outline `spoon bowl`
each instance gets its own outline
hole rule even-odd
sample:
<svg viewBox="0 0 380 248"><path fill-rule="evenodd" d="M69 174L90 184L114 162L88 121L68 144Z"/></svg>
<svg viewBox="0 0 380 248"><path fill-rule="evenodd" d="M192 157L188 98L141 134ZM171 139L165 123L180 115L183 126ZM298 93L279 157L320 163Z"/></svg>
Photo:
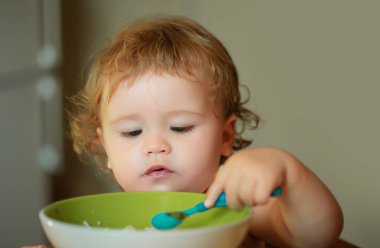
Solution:
<svg viewBox="0 0 380 248"><path fill-rule="evenodd" d="M152 225L156 228L162 230L170 229L174 228L180 224L184 219L193 214L206 211L206 210L210 210L204 204L204 202L201 202L193 207L183 211L162 212L156 215L152 218ZM227 203L226 202L226 196L224 192L217 198L217 199L213 207L213 208L218 207L226 207Z"/></svg>

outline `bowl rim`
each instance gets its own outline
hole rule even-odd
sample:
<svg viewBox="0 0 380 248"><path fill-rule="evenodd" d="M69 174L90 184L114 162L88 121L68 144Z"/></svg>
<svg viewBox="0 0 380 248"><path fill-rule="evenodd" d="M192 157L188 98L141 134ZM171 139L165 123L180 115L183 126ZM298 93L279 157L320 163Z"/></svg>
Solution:
<svg viewBox="0 0 380 248"><path fill-rule="evenodd" d="M237 226L245 222L249 222L252 214L252 208L247 206L243 208L248 210L248 215L244 217L239 220L233 221L227 224L211 226L191 228L181 229L176 228L167 230L160 230L153 227L152 226L152 230L140 229L130 230L127 228L122 228L102 227L94 226L88 227L84 225L69 223L49 217L45 211L63 202L75 200L79 198L89 198L107 195L127 194L152 193L156 193L151 191L147 191L145 192L117 192L96 194L79 196L69 198L53 202L47 205L40 210L38 214L40 221L43 227L45 223L48 227L58 226L66 229L69 228L73 230L92 232L100 234L100 233L115 234L135 234L139 235L141 234L145 235L148 233L157 233L161 235L174 234L176 235L179 234L210 231L216 231L231 226ZM202 195L206 195L202 193L184 192L160 192L163 193L185 194Z"/></svg>

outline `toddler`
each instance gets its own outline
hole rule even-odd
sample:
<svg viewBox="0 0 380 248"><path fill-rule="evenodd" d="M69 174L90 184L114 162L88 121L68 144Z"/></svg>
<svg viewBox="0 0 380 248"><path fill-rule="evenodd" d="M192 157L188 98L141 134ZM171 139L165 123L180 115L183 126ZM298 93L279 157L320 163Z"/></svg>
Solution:
<svg viewBox="0 0 380 248"><path fill-rule="evenodd" d="M245 204L254 207L248 237L244 244L253 247L262 245L284 247L330 247L336 242L342 229L343 219L341 210L333 195L317 176L292 154L276 148L247 148L251 142L241 135L246 128L256 129L260 120L258 115L244 107L240 96L237 71L231 57L220 41L211 33L194 21L183 17L157 17L138 20L124 27L109 45L98 54L91 70L85 88L73 99L78 111L71 113L71 130L75 151L81 156L91 156L101 168L111 171L123 191L177 191L207 193L206 205L211 207L221 192L226 192L228 206L237 210ZM270 197L273 190L280 185L283 191L279 197Z"/></svg>

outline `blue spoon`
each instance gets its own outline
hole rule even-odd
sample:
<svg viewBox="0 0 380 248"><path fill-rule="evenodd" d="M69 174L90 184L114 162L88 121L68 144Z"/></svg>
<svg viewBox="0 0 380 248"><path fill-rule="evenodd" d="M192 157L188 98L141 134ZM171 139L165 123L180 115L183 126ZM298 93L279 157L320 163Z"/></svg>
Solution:
<svg viewBox="0 0 380 248"><path fill-rule="evenodd" d="M174 228L180 224L184 219L193 214L206 211L212 208L219 207L225 207L227 206L225 193L224 192L219 195L213 207L209 208L205 207L204 202L198 204L193 207L183 211L163 212L156 214L152 219L152 225L157 229L161 230L165 230ZM276 196L281 195L282 191L281 187L277 187L272 193L271 196Z"/></svg>

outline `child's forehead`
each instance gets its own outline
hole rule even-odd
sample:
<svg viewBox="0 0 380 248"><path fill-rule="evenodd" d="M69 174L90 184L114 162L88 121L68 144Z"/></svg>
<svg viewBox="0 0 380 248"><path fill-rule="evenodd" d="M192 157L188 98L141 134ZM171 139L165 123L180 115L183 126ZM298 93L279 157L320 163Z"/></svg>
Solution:
<svg viewBox="0 0 380 248"><path fill-rule="evenodd" d="M190 83L203 84L204 89L210 92L210 96L213 94L212 90L212 86L213 82L211 77L201 69L187 69L186 71L182 70L170 71L164 71L162 70L158 71L148 70L142 73L130 75L121 75L115 76L113 81L112 79L107 82L104 82L104 86L102 92L102 104L101 108L106 107L109 103L111 99L118 89L126 87L130 88L134 86L136 82L141 81L141 79L149 79L155 76L161 76L159 77L169 76L176 77Z"/></svg>
<svg viewBox="0 0 380 248"><path fill-rule="evenodd" d="M129 88L134 86L136 82L145 80L148 81L156 76L161 77L172 77L182 79L187 82L194 83L198 83L203 84L206 90L211 84L211 78L202 70L198 69L193 69L190 71L182 71L184 70L178 71L147 71L143 73L129 76L127 76L116 82L113 88L114 88L111 95L116 91L119 86L125 86Z"/></svg>
<svg viewBox="0 0 380 248"><path fill-rule="evenodd" d="M212 81L211 77L206 74L203 70L196 70L194 69L188 72L182 71L175 72L165 71L160 71L156 72L152 71L147 71L143 73L139 74L135 74L130 76L126 76L117 81L114 81L111 87L105 87L102 94L103 94L101 104L100 115L104 114L107 107L110 103L112 98L119 92L124 92L125 88L130 89L135 86L136 83L147 82L154 82L154 78L158 76L162 78L169 77L179 78L178 82L185 82L191 84L196 84L200 85L209 96L210 104L216 108L215 104L219 105L216 100L215 93L212 86Z"/></svg>

